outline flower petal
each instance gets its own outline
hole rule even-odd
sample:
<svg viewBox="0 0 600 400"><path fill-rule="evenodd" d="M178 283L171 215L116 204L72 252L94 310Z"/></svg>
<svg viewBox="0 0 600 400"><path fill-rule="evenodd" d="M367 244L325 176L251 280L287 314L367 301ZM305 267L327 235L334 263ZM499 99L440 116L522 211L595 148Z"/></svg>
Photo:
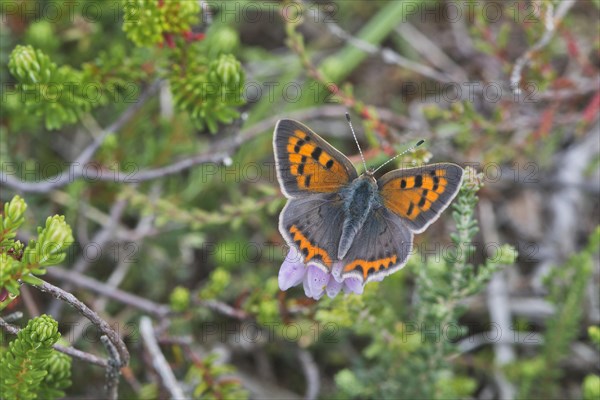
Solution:
<svg viewBox="0 0 600 400"><path fill-rule="evenodd" d="M343 268L343 262L341 261L337 261L333 263L331 274L336 281L341 283L343 280L342 274Z"/></svg>
<svg viewBox="0 0 600 400"><path fill-rule="evenodd" d="M325 292L323 289L321 292L317 294L313 294L313 297L311 297L315 300L319 300L325 293Z"/></svg>
<svg viewBox="0 0 600 400"><path fill-rule="evenodd" d="M303 288L306 296L310 298L314 297L312 295L311 289L309 285L308 277L308 273L304 275L303 282Z"/></svg>
<svg viewBox="0 0 600 400"><path fill-rule="evenodd" d="M349 277L351 278L346 278L344 281L344 286L343 288L345 293L349 293L352 292L358 294L362 294L364 289L364 286L361 279L359 278Z"/></svg>
<svg viewBox="0 0 600 400"><path fill-rule="evenodd" d="M290 288L299 284L303 279L307 271L306 267L303 263L296 261L288 254L288 256L283 262L280 268L278 277L278 281L280 289L284 291Z"/></svg>
<svg viewBox="0 0 600 400"><path fill-rule="evenodd" d="M308 284L311 295L312 298L317 299L322 296L331 276L329 273L324 271L316 265L309 263L308 266Z"/></svg>
<svg viewBox="0 0 600 400"><path fill-rule="evenodd" d="M343 286L344 286L342 282L339 282L335 279L330 279L326 287L326 292L328 297L333 298L339 293Z"/></svg>

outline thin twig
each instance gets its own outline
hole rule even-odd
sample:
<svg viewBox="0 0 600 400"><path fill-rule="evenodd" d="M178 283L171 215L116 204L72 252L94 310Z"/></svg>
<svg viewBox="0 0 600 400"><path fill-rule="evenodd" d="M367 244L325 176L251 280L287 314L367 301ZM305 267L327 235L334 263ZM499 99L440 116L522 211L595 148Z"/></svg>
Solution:
<svg viewBox="0 0 600 400"><path fill-rule="evenodd" d="M541 243L539 252L541 260L535 268L532 278L532 286L535 293L545 293L544 278L551 269L564 261L576 248L576 239L582 223L581 216L581 208L583 204L584 194L577 186L569 186L557 185L545 200L546 212L550 217L545 237ZM596 121L581 140L573 144L555 157L554 164L557 166L553 174L557 182L569 182L574 185L588 185L591 180L585 176L585 172L592 160L600 154L600 142L597 137L600 129L600 121Z"/></svg>
<svg viewBox="0 0 600 400"><path fill-rule="evenodd" d="M157 303L139 296L129 293L73 271L60 268L49 268L46 275L52 278L73 283L76 287L87 289L111 299L128 305L159 318L165 317L171 312L169 306Z"/></svg>
<svg viewBox="0 0 600 400"><path fill-rule="evenodd" d="M125 183L136 183L156 179L177 173L191 168L196 165L209 163L220 164L230 157L230 152L212 153L211 151L177 161L169 165L159 168L142 170L135 173L125 172L101 171L98 180Z"/></svg>
<svg viewBox="0 0 600 400"><path fill-rule="evenodd" d="M570 8L575 4L575 0L562 0L559 4L555 14L553 11L553 6L551 2L546 2L547 7L545 19L545 31L541 38L531 47L516 60L510 79L510 84L513 91L516 94L520 93L520 88L519 88L522 77L522 70L531 60L534 54L535 53L543 48L549 43L553 36L557 26L564 17Z"/></svg>
<svg viewBox="0 0 600 400"><path fill-rule="evenodd" d="M144 342L146 348L150 354L153 367L160 377L163 385L169 392L172 399L183 399L185 398L182 390L179 385L173 372L163 354L161 351L156 339L150 318L144 315L140 320L140 334Z"/></svg>
<svg viewBox="0 0 600 400"><path fill-rule="evenodd" d="M353 36L338 25L332 22L325 23L328 30L334 35L361 50L372 55L380 55L383 61L389 64L394 64L440 82L446 83L454 81L452 77L445 74L441 73L430 67L408 59L402 56L390 48L381 48L368 42Z"/></svg>
<svg viewBox="0 0 600 400"><path fill-rule="evenodd" d="M457 64L432 40L415 28L412 24L406 22L399 24L395 31L404 38L406 42L412 47L424 58L436 66L439 70L450 71L454 82L466 82L468 78L466 72Z"/></svg>
<svg viewBox="0 0 600 400"><path fill-rule="evenodd" d="M64 186L83 176L88 173L87 168L90 160L106 138L107 136L120 130L158 89L161 81L157 81L152 84L140 97L137 102L131 105L128 109L124 111L116 121L101 132L80 154L72 163L72 167L69 171L61 173L44 181L34 182L25 182L5 173L4 171L0 171L0 182L15 189L23 192L46 193L56 188Z"/></svg>
<svg viewBox="0 0 600 400"><path fill-rule="evenodd" d="M262 133L272 129L281 116L275 116L266 119L241 131L234 137L224 139L215 143L208 149L199 154L177 161L165 166L151 169L143 169L139 171L116 171L105 169L95 169L93 181L106 181L122 183L136 183L160 178L175 174L201 164L210 163L220 164L231 157L232 153L245 143ZM62 187L77 179L85 177L88 172L83 168L61 174L61 178L53 177L46 181L30 182L21 181L0 171L0 182L14 189L24 192L45 192ZM342 106L324 106L311 108L290 113L285 117L304 120L322 117L342 117L348 109ZM377 111L382 121L404 128L411 128L410 121L397 115L390 110L378 109Z"/></svg>
<svg viewBox="0 0 600 400"><path fill-rule="evenodd" d="M86 208L80 212L80 216L83 218L97 223L103 227L108 227L113 226L113 236L120 240L131 241L135 241L141 238L136 232L119 221L115 221L112 217L112 207L110 215L87 203L85 203L81 206ZM71 196L64 191L54 190L49 194L49 198L56 203L65 206L71 205L72 201ZM145 236L154 235L158 233L158 229L154 228L148 232L144 232ZM81 243L95 243L94 238L86 240L82 240ZM81 237L80 233L77 237Z"/></svg>
<svg viewBox="0 0 600 400"><path fill-rule="evenodd" d="M90 321L103 333L109 338L116 348L121 359L122 366L126 365L130 358L129 353L124 343L118 333L110 327L108 323L101 318L97 313L92 310L70 293L43 280L42 283L34 286L40 290L66 302L73 307L83 315Z"/></svg>
<svg viewBox="0 0 600 400"><path fill-rule="evenodd" d="M67 347L60 345L54 345L53 348L58 351L70 356L92 364L97 365L101 367L106 368L108 364L107 360L106 360L95 355L87 352L82 351L72 347Z"/></svg>
<svg viewBox="0 0 600 400"><path fill-rule="evenodd" d="M49 268L47 271L47 276L58 280L70 282L81 288L87 289L111 299L128 305L159 318L164 318L173 312L168 305L157 303L139 296L132 294L73 271L60 268ZM225 303L215 300L197 300L194 304L206 307L225 316L241 320L248 319L249 315L244 311L235 308Z"/></svg>
<svg viewBox="0 0 600 400"><path fill-rule="evenodd" d="M532 320L544 320L555 314L555 306L545 299L537 297L517 297L511 296L510 303L510 309L512 314L521 317L525 317Z"/></svg>
<svg viewBox="0 0 600 400"><path fill-rule="evenodd" d="M160 87L161 81L157 80L145 91L141 95L136 103L133 104L124 111L115 122L107 127L80 155L75 161L77 167L81 164L81 168L90 161L95 153L105 140L107 136L120 130L137 112L146 102L150 98L156 93Z"/></svg>
<svg viewBox="0 0 600 400"><path fill-rule="evenodd" d="M106 281L106 285L113 288L117 288L125 277L133 264L128 256L118 260L116 267ZM137 238L127 244L139 247L142 245L142 239L149 233L152 228L153 215L149 215L141 218L131 236ZM74 325L72 330L69 335L73 342L76 342L80 335L83 333L85 325L82 316L78 322ZM92 302L90 307L95 310L104 310L108 299L107 297L101 295ZM159 196L158 183L155 183L151 191L151 201L156 199Z"/></svg>
<svg viewBox="0 0 600 400"><path fill-rule="evenodd" d="M317 399L320 389L320 384L319 371L316 363L311 353L304 349L298 349L297 354L299 360L305 377L307 386L305 394L305 400L313 400Z"/></svg>
<svg viewBox="0 0 600 400"><path fill-rule="evenodd" d="M108 223L95 233L90 243L102 249L114 235L113 233L121 218L127 204L127 201L123 199L116 202L111 206ZM90 265L89 259L85 255L84 251L75 262L72 271L79 273L84 273ZM57 318L59 317L64 303L56 300L53 300L48 307L48 314L52 315ZM67 283L63 288L67 292L72 290L72 285Z"/></svg>
<svg viewBox="0 0 600 400"><path fill-rule="evenodd" d="M460 340L457 345L459 353L465 353L473 351L480 347L489 344L498 344L498 343L515 345L530 346L539 346L544 343L544 339L543 335L537 332L518 331L512 332L500 332L490 331L473 335Z"/></svg>
<svg viewBox="0 0 600 400"><path fill-rule="evenodd" d="M499 326L500 332L509 332L511 324L511 316L509 304L509 299L508 288L504 277L505 271L501 270L494 274L488 286L487 301L491 321ZM500 398L509 400L515 397L515 389L511 383L506 379L501 369L505 365L515 360L516 356L511 343L506 343L499 342L494 343L495 363L499 368L494 372L494 376L499 387L500 393ZM500 243L496 228L495 214L492 206L489 201L482 199L479 203L479 208L480 224L483 237L486 243ZM487 256L494 257L493 253Z"/></svg>
<svg viewBox="0 0 600 400"><path fill-rule="evenodd" d="M15 335L17 335L20 330L19 328L6 322L5 320L0 317L0 328L1 328L6 332Z"/></svg>
<svg viewBox="0 0 600 400"><path fill-rule="evenodd" d="M5 322L10 323L14 321L21 320L19 319L23 318L23 312L19 311L15 311L17 312L14 312L5 316L4 319Z"/></svg>
<svg viewBox="0 0 600 400"><path fill-rule="evenodd" d="M215 300L198 300L197 304L208 308L223 315L231 317L240 320L244 320L249 318L249 315L244 311L235 308L225 303Z"/></svg>
<svg viewBox="0 0 600 400"><path fill-rule="evenodd" d="M499 326L502 331L510 331L511 321L510 302L508 288L505 279L505 271L504 269L494 274L489 284L487 296L487 302L491 320ZM500 243L496 228L495 213L490 202L485 199L480 199L479 206L480 226L485 243ZM504 343L498 343L495 347L496 359L497 363L501 366L514 361L515 357L515 353L511 346ZM494 254L488 254L489 257L494 257ZM493 252L495 250L488 250Z"/></svg>
<svg viewBox="0 0 600 400"><path fill-rule="evenodd" d="M55 344L53 347L54 349L71 357L76 358L82 361L105 368L107 367L108 363L105 359L100 358L95 355L71 347L67 347ZM17 327L6 322L4 319L0 318L0 328L6 332L16 336L21 329Z"/></svg>
<svg viewBox="0 0 600 400"><path fill-rule="evenodd" d="M120 374L120 370L122 363L118 351L110 340L106 335L102 335L100 339L105 347L109 355L109 359L105 374L107 399L112 400L118 400L118 387Z"/></svg>

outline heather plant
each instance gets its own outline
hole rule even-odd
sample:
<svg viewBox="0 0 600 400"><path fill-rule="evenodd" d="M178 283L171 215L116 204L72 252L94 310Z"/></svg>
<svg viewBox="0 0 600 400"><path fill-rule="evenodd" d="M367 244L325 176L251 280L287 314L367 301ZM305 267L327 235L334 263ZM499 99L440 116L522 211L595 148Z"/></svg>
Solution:
<svg viewBox="0 0 600 400"><path fill-rule="evenodd" d="M0 394L3 399L34 399L38 398L53 399L63 397L67 388L71 385L71 358L51 348L60 338L57 322L47 315L43 315L29 321L26 327L20 331L15 339L9 342L8 347L2 354L0 358Z"/></svg>
<svg viewBox="0 0 600 400"><path fill-rule="evenodd" d="M4 204L4 210L0 218L0 224L2 228L2 235L0 239L0 292L2 296L0 303L0 309L3 309L21 293L19 287L21 282L36 285L43 282L36 276L45 274L48 266L56 265L64 261L67 255L67 248L73 243L73 238L71 228L65 221L63 216L48 217L44 227L38 227L38 239L31 239L26 246L20 240L15 240L18 230L24 222L27 205L21 197L15 196L11 201Z"/></svg>
<svg viewBox="0 0 600 400"><path fill-rule="evenodd" d="M476 192L482 187L481 175L468 168L466 179L453 207L453 219L457 230L451 236L453 246L444 259L428 258L421 266L416 262L409 263L409 267L416 268L417 299L411 312L407 313L381 300L374 290L364 297L363 310L356 310L356 304L349 309L368 316L357 324L351 319L339 319L345 313L337 311L335 302L329 307L320 310L316 317L322 322L333 320L343 325L356 327L357 332L370 336L371 343L363 350L366 363L357 363L353 369L344 369L336 374L336 382L341 392L351 397L384 398L453 398L470 396L476 387L476 381L453 370L449 359L459 351L451 339L463 336L467 331L467 327L461 325L459 318L466 311L460 305L461 300L484 289L491 276L503 266L511 265L517 257L515 251L509 244L499 248L498 253L478 266L472 264L474 248L471 244L479 228L474 213L477 202ZM384 382L379 381L381 376L394 377ZM347 311L349 306L345 304L340 307Z"/></svg>

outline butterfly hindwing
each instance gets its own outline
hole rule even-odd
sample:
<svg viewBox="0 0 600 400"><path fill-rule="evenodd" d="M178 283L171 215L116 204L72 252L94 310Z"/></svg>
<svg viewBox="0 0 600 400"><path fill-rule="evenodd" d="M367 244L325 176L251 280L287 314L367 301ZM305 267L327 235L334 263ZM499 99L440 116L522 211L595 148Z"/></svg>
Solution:
<svg viewBox="0 0 600 400"><path fill-rule="evenodd" d="M402 222L415 233L421 233L438 218L441 212L448 206L459 190L463 179L463 169L457 165L449 163L440 163L416 168L394 170L381 177L378 181L380 193L384 206L398 216L402 218Z"/></svg>
<svg viewBox="0 0 600 400"><path fill-rule="evenodd" d="M407 227L403 225L399 218L384 208L380 208L372 213L356 236L351 247L344 258L342 273L343 277L358 277L365 283L372 280L378 280L398 270L404 266L412 250L413 234Z"/></svg>
<svg viewBox="0 0 600 400"><path fill-rule="evenodd" d="M283 192L288 198L292 198L311 193L334 193L357 177L357 173L351 162L341 153L306 126L294 120L282 119L277 124L274 134L274 147L277 175Z"/></svg>
<svg viewBox="0 0 600 400"><path fill-rule="evenodd" d="M338 194L317 194L298 199L290 199L284 208L280 216L279 229L288 244L293 247L299 252L303 263L314 262L325 270L330 270L334 261L342 230L343 218L343 208L342 201Z"/></svg>

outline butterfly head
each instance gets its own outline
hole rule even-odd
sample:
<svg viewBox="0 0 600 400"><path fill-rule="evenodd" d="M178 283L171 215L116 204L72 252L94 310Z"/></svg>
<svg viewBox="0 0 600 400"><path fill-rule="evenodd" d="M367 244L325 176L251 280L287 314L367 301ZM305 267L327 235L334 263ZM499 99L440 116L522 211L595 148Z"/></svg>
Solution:
<svg viewBox="0 0 600 400"><path fill-rule="evenodd" d="M366 171L361 174L372 178L375 179L374 176L376 169L372 167L370 167L365 170Z"/></svg>
<svg viewBox="0 0 600 400"><path fill-rule="evenodd" d="M356 196L363 198L359 203L363 204L369 199L375 197L378 190L377 181L369 169L350 182L345 187L340 190L341 195L347 202L352 203Z"/></svg>
<svg viewBox="0 0 600 400"><path fill-rule="evenodd" d="M377 184L377 180L375 177L375 172L376 172L375 168L371 167L369 167L356 179L369 182L369 185L374 186L378 185Z"/></svg>

